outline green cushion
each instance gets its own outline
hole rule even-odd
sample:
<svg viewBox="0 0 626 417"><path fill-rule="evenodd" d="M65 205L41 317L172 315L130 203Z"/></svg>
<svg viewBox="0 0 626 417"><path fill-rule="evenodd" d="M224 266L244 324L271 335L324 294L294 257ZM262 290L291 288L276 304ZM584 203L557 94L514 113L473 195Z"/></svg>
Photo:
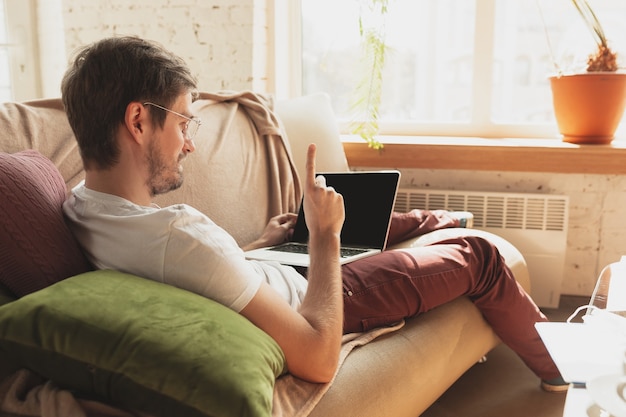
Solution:
<svg viewBox="0 0 626 417"><path fill-rule="evenodd" d="M285 369L284 355L275 341L242 316L217 303L192 293L145 279L112 271L95 271L72 277L0 307L0 355L17 366L28 368L64 386L124 408L147 412L157 416L271 416L274 381Z"/></svg>

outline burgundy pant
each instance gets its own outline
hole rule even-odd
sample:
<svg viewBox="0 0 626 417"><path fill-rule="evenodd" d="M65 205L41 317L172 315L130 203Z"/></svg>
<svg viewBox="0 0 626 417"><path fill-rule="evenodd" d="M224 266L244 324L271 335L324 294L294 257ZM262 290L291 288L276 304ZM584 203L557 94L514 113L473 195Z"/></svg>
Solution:
<svg viewBox="0 0 626 417"><path fill-rule="evenodd" d="M345 332L364 331L378 326L390 324L427 311L462 296L466 296L474 303L502 341L515 351L535 374L544 379L552 379L560 375L534 327L534 323L548 320L517 282L494 245L481 237L468 236L448 239L423 247L386 251L380 254L353 262L342 267L344 292ZM389 238L389 245L438 229L458 226L458 221L444 211L428 211L414 210L408 213L394 213Z"/></svg>

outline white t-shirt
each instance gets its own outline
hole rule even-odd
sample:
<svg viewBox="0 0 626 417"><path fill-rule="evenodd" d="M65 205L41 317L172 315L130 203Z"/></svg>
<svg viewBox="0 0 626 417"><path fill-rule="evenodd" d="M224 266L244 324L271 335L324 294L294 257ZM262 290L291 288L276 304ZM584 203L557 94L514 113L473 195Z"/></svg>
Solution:
<svg viewBox="0 0 626 417"><path fill-rule="evenodd" d="M64 212L70 221L70 226L94 266L99 269L112 269L144 277L188 290L219 302L238 312L245 307L255 295L263 279L277 291L294 308L298 308L306 290L307 280L292 268L273 262L248 261L233 237L198 210L183 204L160 208L156 206L141 206L119 197L90 190L82 183L73 189L72 195L63 205Z"/></svg>

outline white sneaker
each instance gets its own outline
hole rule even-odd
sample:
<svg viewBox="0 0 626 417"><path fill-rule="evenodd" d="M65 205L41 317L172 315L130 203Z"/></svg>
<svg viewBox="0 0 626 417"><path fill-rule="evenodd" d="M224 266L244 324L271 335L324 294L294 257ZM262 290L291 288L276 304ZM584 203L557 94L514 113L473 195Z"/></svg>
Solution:
<svg viewBox="0 0 626 417"><path fill-rule="evenodd" d="M455 218L459 220L459 226L457 227L466 228L472 228L473 226L473 221L474 217L472 213L471 212L463 211L454 211L449 213Z"/></svg>
<svg viewBox="0 0 626 417"><path fill-rule="evenodd" d="M558 377L550 380L541 380L541 387L545 392L554 393L560 393L565 392L569 389L569 384L564 381L562 377Z"/></svg>

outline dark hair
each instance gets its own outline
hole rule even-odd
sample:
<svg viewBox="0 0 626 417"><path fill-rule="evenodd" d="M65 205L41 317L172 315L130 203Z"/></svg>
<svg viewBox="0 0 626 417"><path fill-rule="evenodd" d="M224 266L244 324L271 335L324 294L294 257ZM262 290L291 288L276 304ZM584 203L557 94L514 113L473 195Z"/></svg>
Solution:
<svg viewBox="0 0 626 417"><path fill-rule="evenodd" d="M169 108L180 95L189 92L196 96L197 81L183 60L165 49L161 45L135 37L115 37L105 39L84 47L76 53L74 60L64 75L61 86L62 98L70 125L76 137L85 169L93 167L105 169L117 164L119 151L115 138L116 131L123 122L127 105L134 101L151 101ZM166 116L165 112L152 112L152 122L162 127Z"/></svg>

